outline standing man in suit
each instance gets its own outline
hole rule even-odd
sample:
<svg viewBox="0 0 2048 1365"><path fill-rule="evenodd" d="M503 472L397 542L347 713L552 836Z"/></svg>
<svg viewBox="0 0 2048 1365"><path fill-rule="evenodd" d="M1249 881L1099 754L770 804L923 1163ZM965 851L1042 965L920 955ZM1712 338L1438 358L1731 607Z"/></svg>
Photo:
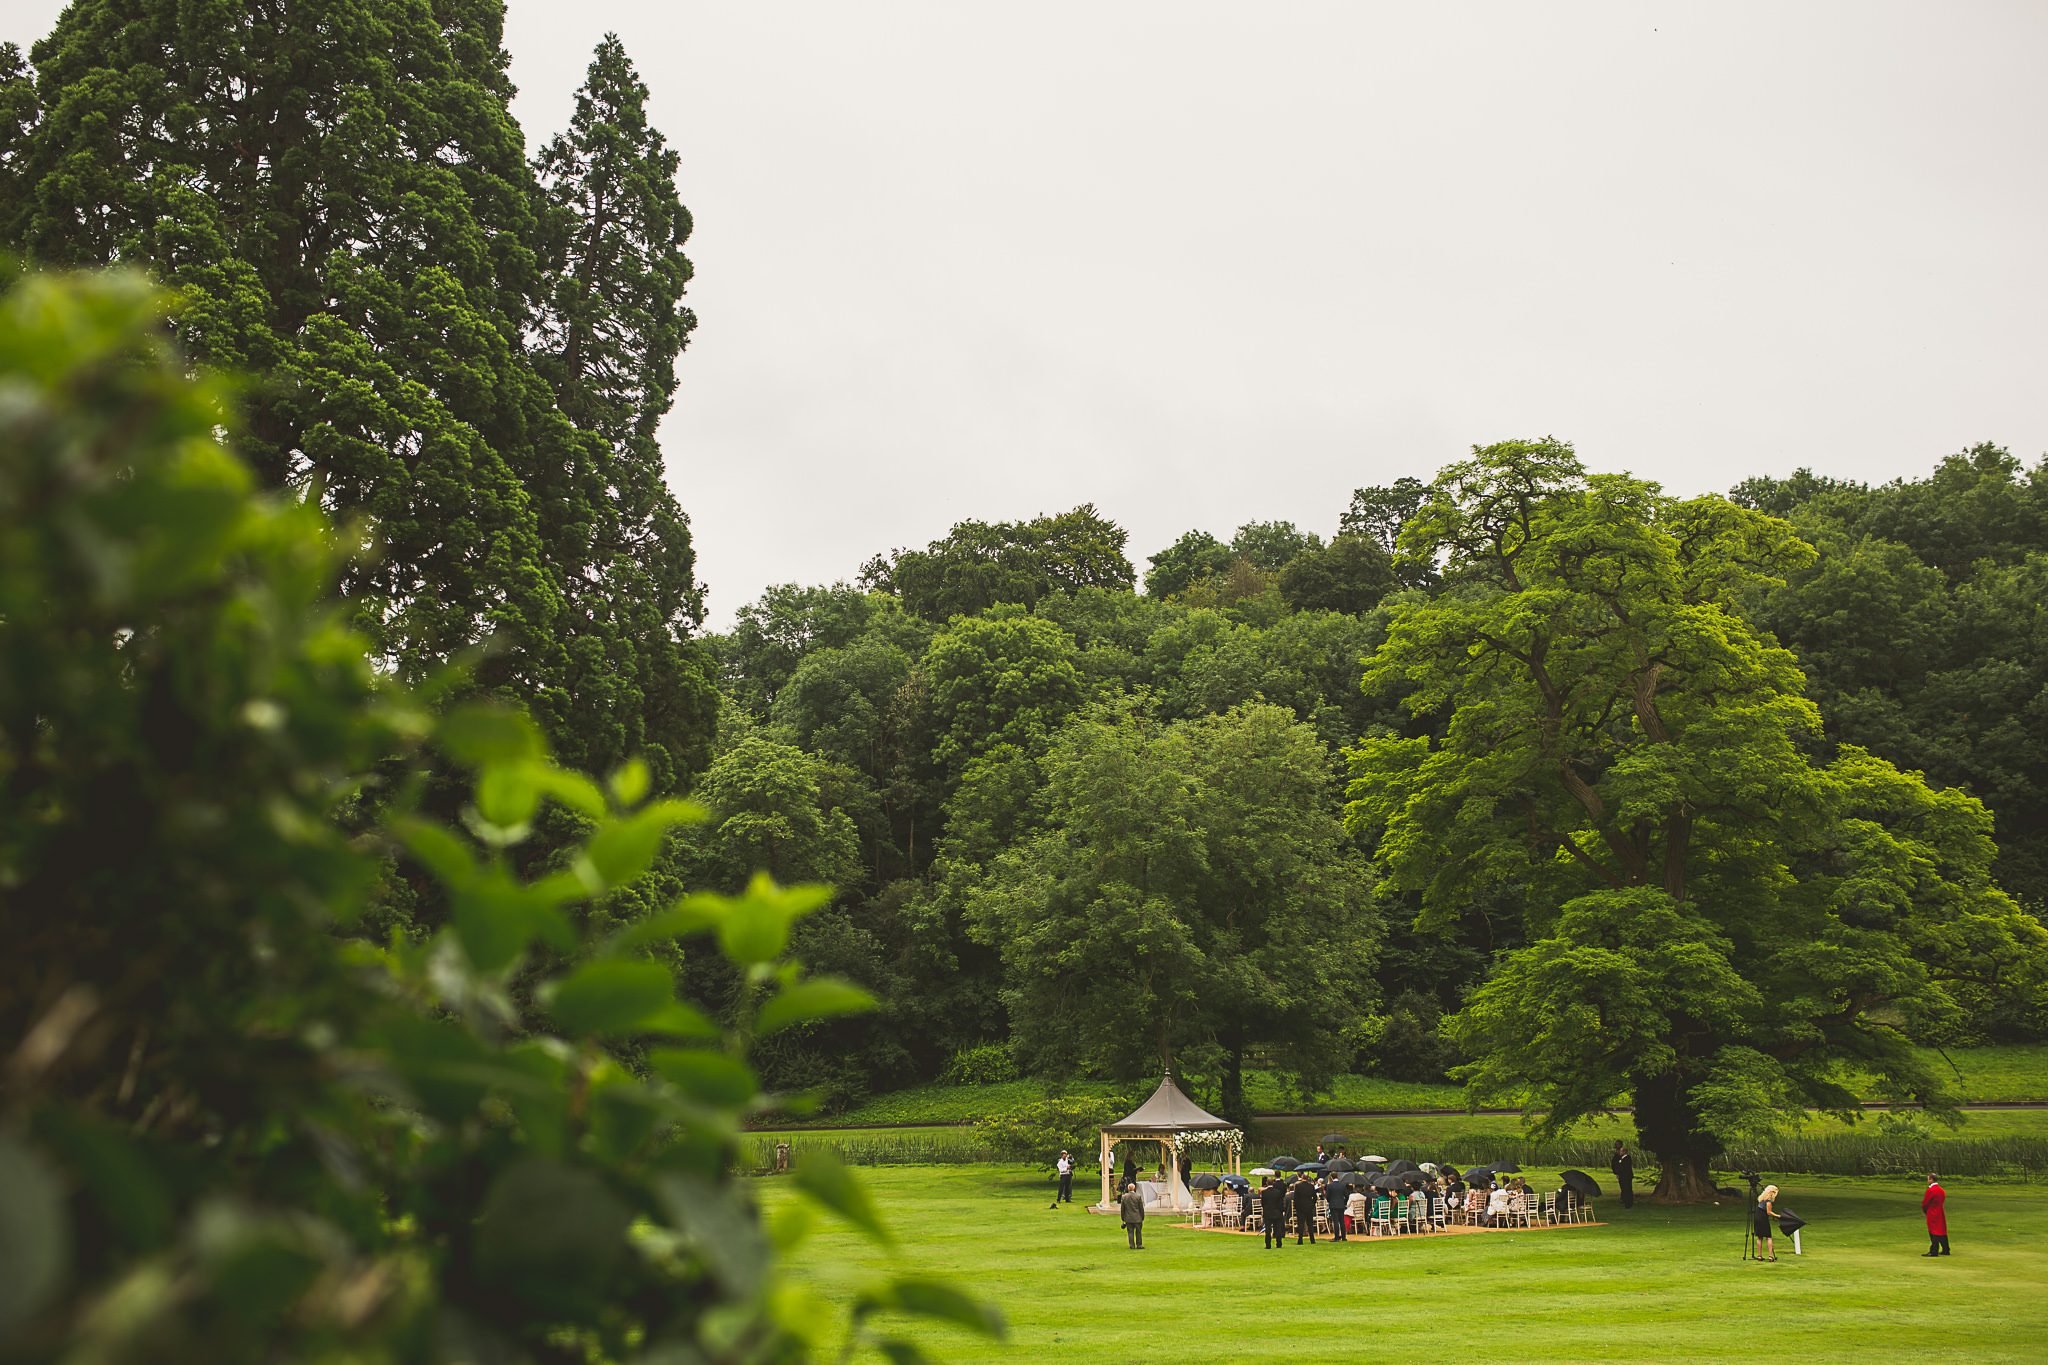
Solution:
<svg viewBox="0 0 2048 1365"><path fill-rule="evenodd" d="M1056 1167L1059 1179L1058 1192L1052 1205L1056 1208L1061 1202L1071 1202L1074 1162L1069 1152L1064 1149L1060 1152Z"/></svg>
<svg viewBox="0 0 2048 1365"><path fill-rule="evenodd" d="M1950 1255L1945 1216L1945 1191L1938 1181L1938 1176L1930 1174L1927 1188L1923 1196L1922 1207L1930 1240L1930 1248L1924 1255L1929 1257Z"/></svg>
<svg viewBox="0 0 2048 1365"><path fill-rule="evenodd" d="M1126 1144L1123 1168L1124 1180L1127 1185L1134 1183L1138 1175L1138 1165L1135 1158L1134 1148L1131 1144Z"/></svg>
<svg viewBox="0 0 2048 1365"><path fill-rule="evenodd" d="M1345 1200L1349 1188L1343 1182L1325 1179L1321 1184L1333 1231L1333 1241L1348 1240L1345 1225Z"/></svg>
<svg viewBox="0 0 2048 1365"><path fill-rule="evenodd" d="M1126 1183L1124 1192L1119 1201L1122 1221L1127 1233L1128 1249L1143 1249L1142 1226L1145 1216L1145 1201L1135 1182Z"/></svg>
<svg viewBox="0 0 2048 1365"><path fill-rule="evenodd" d="M1261 1205L1263 1227L1268 1249L1283 1246L1286 1224L1287 1193L1284 1185L1275 1182L1273 1177L1267 1176L1259 1194Z"/></svg>
<svg viewBox="0 0 2048 1365"><path fill-rule="evenodd" d="M1318 1199L1317 1190L1306 1172L1296 1180L1292 1190L1292 1199L1296 1221L1297 1244L1301 1244L1304 1233L1311 1244L1315 1241L1314 1221L1316 1204Z"/></svg>
<svg viewBox="0 0 2048 1365"><path fill-rule="evenodd" d="M1633 1186L1634 1166L1632 1155L1621 1140L1617 1139L1614 1144L1614 1150L1610 1162L1610 1169L1617 1179L1622 1208L1633 1208L1634 1198Z"/></svg>

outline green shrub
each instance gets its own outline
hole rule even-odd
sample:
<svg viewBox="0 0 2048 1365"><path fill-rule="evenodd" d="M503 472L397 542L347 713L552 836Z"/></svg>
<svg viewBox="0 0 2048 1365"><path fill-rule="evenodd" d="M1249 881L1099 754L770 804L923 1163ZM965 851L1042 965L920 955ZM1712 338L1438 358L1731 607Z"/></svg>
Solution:
<svg viewBox="0 0 2048 1365"><path fill-rule="evenodd" d="M1405 991L1394 998L1382 1023L1366 1049L1372 1075L1396 1081L1442 1083L1450 1066L1458 1059L1440 1032L1441 1009L1434 997L1418 991Z"/></svg>
<svg viewBox="0 0 2048 1365"><path fill-rule="evenodd" d="M989 1085L1015 1081L1019 1075L1011 1045L1004 1042L985 1044L955 1052L940 1078L945 1083L967 1085Z"/></svg>
<svg viewBox="0 0 2048 1365"><path fill-rule="evenodd" d="M727 1178L738 1123L758 1089L742 1047L676 994L673 975L647 948L700 933L748 973L737 1040L863 1005L860 992L781 962L793 921L825 901L826 889L757 882L741 897L693 896L604 940L585 936L579 908L642 877L667 831L696 813L682 802L645 800L647 771L631 764L600 785L552 765L524 714L464 705L438 715L380 671L331 603L348 548L307 501L262 497L216 435L232 418L219 382L190 378L166 339L161 298L138 278L26 276L0 294L0 935L0 1036L15 1041L0 1105L0 1360L119 1360L804 1359L819 1325L778 1291L774 1253L744 1190ZM377 772L384 808L403 811L422 784L403 775L423 742L475 776L461 829L415 811L355 840L336 821ZM395 874L439 884L453 923L423 944L348 940L393 847L405 850ZM571 813L589 833L537 881L517 874L513 854L547 804ZM815 1202L881 1238L873 1204L838 1164L814 1159L797 1176ZM870 1308L928 1311L993 1329L993 1317L954 1291L918 1281L867 1296ZM646 1075L627 1070L611 1049L644 1048Z"/></svg>
<svg viewBox="0 0 2048 1365"><path fill-rule="evenodd" d="M1062 1148L1085 1160L1098 1149L1100 1128L1123 1117L1130 1107L1121 1100L1081 1095L1043 1099L992 1114L976 1122L973 1129L990 1150L1007 1159L1051 1163Z"/></svg>

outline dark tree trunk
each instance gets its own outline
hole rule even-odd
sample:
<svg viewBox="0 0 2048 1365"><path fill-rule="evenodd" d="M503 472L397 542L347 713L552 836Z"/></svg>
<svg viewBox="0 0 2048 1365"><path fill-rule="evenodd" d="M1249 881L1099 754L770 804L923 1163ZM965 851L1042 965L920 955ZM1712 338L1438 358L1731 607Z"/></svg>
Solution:
<svg viewBox="0 0 2048 1365"><path fill-rule="evenodd" d="M1227 1051L1221 1083L1221 1114L1235 1123L1242 1124L1246 1116L1244 1100L1242 1067L1243 1049L1241 1044L1232 1044Z"/></svg>
<svg viewBox="0 0 2048 1365"><path fill-rule="evenodd" d="M1650 1197L1660 1202L1677 1203L1705 1202L1715 1197L1710 1165L1720 1146L1713 1136L1702 1130L1697 1111L1687 1099L1680 1076L1667 1074L1636 1079L1633 1085L1638 1148L1655 1156L1661 1168L1658 1181Z"/></svg>

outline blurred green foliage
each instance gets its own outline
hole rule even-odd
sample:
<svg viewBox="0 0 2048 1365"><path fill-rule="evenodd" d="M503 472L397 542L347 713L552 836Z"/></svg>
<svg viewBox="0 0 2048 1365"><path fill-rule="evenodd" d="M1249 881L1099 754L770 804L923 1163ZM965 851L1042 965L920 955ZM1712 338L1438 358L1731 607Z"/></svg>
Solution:
<svg viewBox="0 0 2048 1365"><path fill-rule="evenodd" d="M236 420L222 380L190 377L168 338L165 299L137 276L20 276L0 297L0 930L0 1033L9 1038L0 1129L0 1360L781 1361L807 1357L830 1316L774 1267L817 1209L887 1241L872 1200L830 1160L804 1163L802 1211L767 1227L729 1171L742 1118L765 1103L748 1057L753 1038L867 1006L864 991L785 961L792 930L830 891L757 877L733 894L690 894L620 928L580 910L644 877L671 830L703 818L694 804L649 798L647 769L629 762L601 784L553 764L537 727L518 711L441 705L381 671L331 593L354 544L305 503L262 493L221 440ZM451 922L431 938L380 945L347 936L396 852L446 892ZM917 1312L1000 1333L999 1318L956 1291L915 1278L878 1282L856 1305L857 1334L908 1360L886 1327L892 1315ZM729 960L746 984L723 1022L678 996L666 957L678 940ZM549 807L573 812L587 832L538 878L515 872L514 854ZM472 779L458 822L429 819L415 802L428 749ZM340 821L376 772L384 819L359 837Z"/></svg>

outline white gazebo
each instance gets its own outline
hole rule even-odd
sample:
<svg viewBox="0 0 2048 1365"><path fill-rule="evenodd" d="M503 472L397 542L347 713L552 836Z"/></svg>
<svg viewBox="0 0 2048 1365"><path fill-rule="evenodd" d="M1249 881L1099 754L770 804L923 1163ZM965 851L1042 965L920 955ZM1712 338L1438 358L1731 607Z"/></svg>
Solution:
<svg viewBox="0 0 2048 1365"><path fill-rule="evenodd" d="M1233 1124L1204 1111L1179 1088L1168 1069L1154 1094L1125 1118L1101 1129L1099 1155L1102 1173L1100 1210L1107 1212L1117 1208L1112 1196L1111 1148L1120 1140L1159 1141L1167 1177L1162 1199L1148 1196L1148 1211L1189 1211L1194 1207L1192 1197L1181 1181L1178 1160L1182 1150L1191 1146L1211 1147L1227 1155L1229 1172L1240 1174L1243 1133Z"/></svg>

